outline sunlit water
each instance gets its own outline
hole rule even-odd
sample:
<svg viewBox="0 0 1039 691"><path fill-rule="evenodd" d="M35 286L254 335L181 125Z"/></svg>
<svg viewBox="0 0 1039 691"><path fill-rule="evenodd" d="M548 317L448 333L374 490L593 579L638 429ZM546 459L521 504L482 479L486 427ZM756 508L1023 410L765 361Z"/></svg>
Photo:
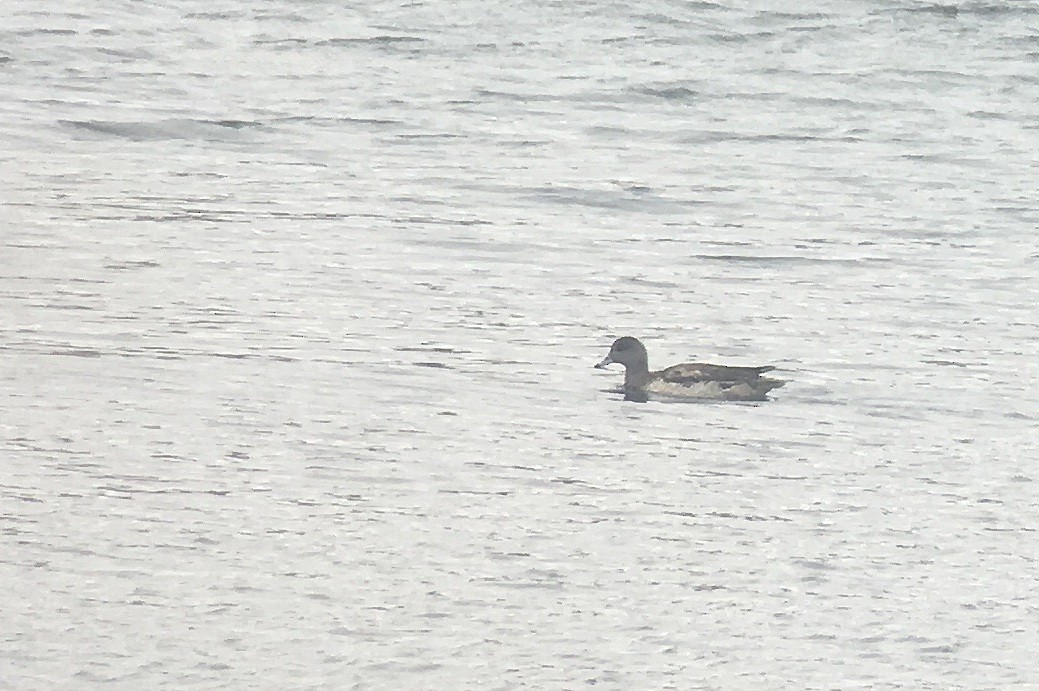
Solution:
<svg viewBox="0 0 1039 691"><path fill-rule="evenodd" d="M740 11L709 3L377 3L350 10L337 3L133 3L81 9L16 0L5 4L0 39L0 315L1 686L8 688L357 688L1020 689L1039 680L1036 303L1039 298L1039 10L1026 3L833 2L808 13L767 3ZM620 334L644 338L654 367L690 360L774 366L788 383L762 404L632 404L614 393L622 373L591 369Z"/></svg>

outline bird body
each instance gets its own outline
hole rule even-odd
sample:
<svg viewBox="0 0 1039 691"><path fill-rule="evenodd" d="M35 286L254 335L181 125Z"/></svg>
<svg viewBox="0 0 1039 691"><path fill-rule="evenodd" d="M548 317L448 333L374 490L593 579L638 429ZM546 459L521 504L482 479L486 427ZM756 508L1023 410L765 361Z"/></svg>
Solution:
<svg viewBox="0 0 1039 691"><path fill-rule="evenodd" d="M614 342L608 355L594 367L603 368L614 362L625 366L625 376L623 390L627 399L646 401L650 396L657 397L745 401L765 401L768 391L783 385L783 381L761 376L765 372L775 369L771 366L759 366L751 367L718 365L703 363L687 363L676 365L657 371L649 371L646 348L638 339L631 337L621 337Z"/></svg>

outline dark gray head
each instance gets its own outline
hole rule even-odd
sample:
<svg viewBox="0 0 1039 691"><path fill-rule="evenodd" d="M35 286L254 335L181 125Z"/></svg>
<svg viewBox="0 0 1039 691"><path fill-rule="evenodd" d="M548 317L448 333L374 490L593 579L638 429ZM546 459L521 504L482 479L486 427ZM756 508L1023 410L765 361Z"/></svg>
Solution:
<svg viewBox="0 0 1039 691"><path fill-rule="evenodd" d="M624 365L626 370L643 371L648 371L648 359L646 350L643 344L636 338L626 336L618 339L613 343L609 353L595 368L604 368L610 364L615 363Z"/></svg>

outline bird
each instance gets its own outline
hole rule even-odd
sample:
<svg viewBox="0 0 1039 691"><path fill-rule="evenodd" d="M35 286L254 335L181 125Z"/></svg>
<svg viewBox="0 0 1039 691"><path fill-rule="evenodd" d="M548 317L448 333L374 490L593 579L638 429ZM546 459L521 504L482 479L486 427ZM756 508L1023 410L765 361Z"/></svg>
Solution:
<svg viewBox="0 0 1039 691"><path fill-rule="evenodd" d="M627 335L614 341L607 356L593 367L603 369L612 364L622 364L625 368L623 391L626 400L645 402L652 396L656 398L725 400L732 401L764 401L768 392L783 385L784 381L761 376L765 372L775 370L773 366L744 367L694 363L678 364L659 371L650 371L648 367L648 355L645 347L639 339Z"/></svg>

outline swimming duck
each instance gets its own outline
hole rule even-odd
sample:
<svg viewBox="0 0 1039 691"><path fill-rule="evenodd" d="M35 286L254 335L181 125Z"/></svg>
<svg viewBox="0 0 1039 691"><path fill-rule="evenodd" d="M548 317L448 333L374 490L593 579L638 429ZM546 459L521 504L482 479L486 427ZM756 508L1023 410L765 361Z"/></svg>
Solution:
<svg viewBox="0 0 1039 691"><path fill-rule="evenodd" d="M761 376L764 372L776 369L772 366L748 367L692 363L678 364L656 372L649 371L647 351L642 343L636 338L626 336L618 339L613 343L609 353L595 368L602 369L613 363L623 364L625 368L625 376L623 388L625 399L644 402L652 395L670 398L705 399L740 401L767 401L766 393L772 389L782 386L785 382Z"/></svg>

